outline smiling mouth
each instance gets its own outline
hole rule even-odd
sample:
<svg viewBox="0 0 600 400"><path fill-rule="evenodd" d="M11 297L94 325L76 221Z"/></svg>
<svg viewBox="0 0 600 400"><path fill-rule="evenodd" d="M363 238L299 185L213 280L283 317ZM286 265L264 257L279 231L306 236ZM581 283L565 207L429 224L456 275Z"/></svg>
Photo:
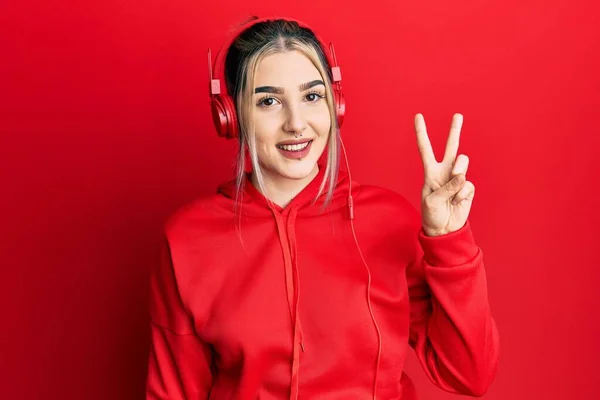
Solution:
<svg viewBox="0 0 600 400"><path fill-rule="evenodd" d="M281 144L276 145L278 148L286 151L295 152L300 152L308 147L308 145L313 141L311 140L298 144L285 144L281 145Z"/></svg>

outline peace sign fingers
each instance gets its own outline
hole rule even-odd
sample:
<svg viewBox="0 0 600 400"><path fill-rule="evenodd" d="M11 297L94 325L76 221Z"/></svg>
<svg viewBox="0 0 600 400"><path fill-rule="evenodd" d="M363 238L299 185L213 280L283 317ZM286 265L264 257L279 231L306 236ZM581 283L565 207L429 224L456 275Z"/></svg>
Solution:
<svg viewBox="0 0 600 400"><path fill-rule="evenodd" d="M421 209L423 230L427 236L438 236L453 232L465 226L471 207L474 191L474 185L466 179L466 175L469 159L465 154L458 155L459 142L463 121L463 115L456 112L453 116L450 131L446 144L444 159L438 163L435 157L425 124L423 115L419 113L415 117L415 126L418 147L422 160L425 172L425 180L421 193Z"/></svg>

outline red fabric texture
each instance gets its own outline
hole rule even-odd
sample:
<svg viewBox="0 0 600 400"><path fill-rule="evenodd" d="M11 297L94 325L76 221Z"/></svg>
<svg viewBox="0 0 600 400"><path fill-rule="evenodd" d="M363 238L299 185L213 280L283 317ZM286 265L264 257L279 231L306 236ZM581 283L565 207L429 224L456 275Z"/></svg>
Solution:
<svg viewBox="0 0 600 400"><path fill-rule="evenodd" d="M315 179L284 208L272 204L246 179L239 217L234 213L235 181L223 183L213 196L200 198L176 211L166 224L163 256L152 272L150 300L152 338L148 368L146 399L344 399L417 400L417 395L409 377L402 371L406 354L413 348L427 376L441 389L452 393L483 396L495 377L499 355L499 333L490 310L482 250L476 245L469 221L458 231L435 237L424 236L418 211L401 195L384 188L352 182L356 236L371 275L370 300L374 316L381 333L381 360L376 366L379 338L367 304L367 274L351 230L347 204L350 178L341 170L332 203L322 212L324 193L313 203L324 175L323 167Z"/></svg>

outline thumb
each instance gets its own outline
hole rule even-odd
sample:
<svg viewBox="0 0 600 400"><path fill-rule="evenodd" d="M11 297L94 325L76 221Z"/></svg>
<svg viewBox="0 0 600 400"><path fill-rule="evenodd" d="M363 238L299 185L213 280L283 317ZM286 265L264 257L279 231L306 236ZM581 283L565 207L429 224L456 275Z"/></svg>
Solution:
<svg viewBox="0 0 600 400"><path fill-rule="evenodd" d="M436 191L435 195L441 200L446 201L452 198L456 194L460 191L466 181L466 176L462 173L456 175L449 181L444 185Z"/></svg>

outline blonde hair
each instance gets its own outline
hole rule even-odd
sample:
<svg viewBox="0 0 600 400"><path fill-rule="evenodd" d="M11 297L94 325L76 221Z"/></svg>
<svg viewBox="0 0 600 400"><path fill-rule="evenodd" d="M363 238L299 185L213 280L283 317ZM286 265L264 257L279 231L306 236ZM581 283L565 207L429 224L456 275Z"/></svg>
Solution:
<svg viewBox="0 0 600 400"><path fill-rule="evenodd" d="M339 171L340 143L334 96L331 83L330 66L316 37L310 29L300 27L296 22L280 19L255 24L240 35L233 43L227 55L226 70L227 83L235 101L239 127L239 143L236 167L236 205L238 204L245 180L246 154L247 149L260 191L265 194L264 180L257 154L254 120L255 120L253 95L256 72L262 59L274 53L293 51L298 51L307 56L319 72L325 84L326 99L330 115L331 124L326 149L327 153L327 162L323 180L313 203L324 193L327 182L329 182L327 193L322 209L325 209L332 199Z"/></svg>

